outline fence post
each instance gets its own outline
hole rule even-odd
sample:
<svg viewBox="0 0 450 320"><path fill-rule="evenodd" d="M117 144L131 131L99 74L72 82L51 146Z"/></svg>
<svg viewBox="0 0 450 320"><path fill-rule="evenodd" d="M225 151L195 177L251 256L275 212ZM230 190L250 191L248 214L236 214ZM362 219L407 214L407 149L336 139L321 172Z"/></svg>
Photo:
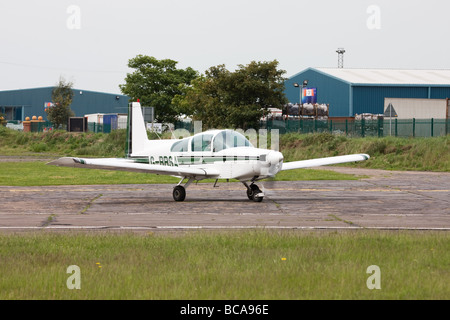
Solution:
<svg viewBox="0 0 450 320"><path fill-rule="evenodd" d="M415 120L417 119L413 118L413 129L412 127L413 131L413 137L415 137Z"/></svg>
<svg viewBox="0 0 450 320"><path fill-rule="evenodd" d="M434 135L434 118L431 118L431 137L435 136Z"/></svg>
<svg viewBox="0 0 450 320"><path fill-rule="evenodd" d="M399 136L398 135L398 120L399 119L395 118L395 137Z"/></svg>
<svg viewBox="0 0 450 320"><path fill-rule="evenodd" d="M347 136L348 134L348 119L346 119L345 122L345 132Z"/></svg>
<svg viewBox="0 0 450 320"><path fill-rule="evenodd" d="M365 137L365 120L363 117L361 120L361 136L364 137Z"/></svg>
<svg viewBox="0 0 450 320"><path fill-rule="evenodd" d="M378 137L382 137L382 125L383 123L381 118L378 118L378 124L377 122L378 126L377 124Z"/></svg>

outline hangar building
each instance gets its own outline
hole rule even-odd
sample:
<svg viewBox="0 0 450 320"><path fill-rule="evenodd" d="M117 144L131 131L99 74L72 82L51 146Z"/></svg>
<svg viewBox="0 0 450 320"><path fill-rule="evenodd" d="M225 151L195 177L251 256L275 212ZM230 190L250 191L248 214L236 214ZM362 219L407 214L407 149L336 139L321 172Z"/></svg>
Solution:
<svg viewBox="0 0 450 320"><path fill-rule="evenodd" d="M6 120L16 120L23 121L27 117L38 116L42 116L44 120L47 120L45 106L52 101L52 91L55 87L41 87L43 88L22 89L16 90L0 91L0 113L6 115ZM124 95L105 93L77 89L73 89L74 94L71 108L76 117L81 117L86 114L101 113L127 113L129 97Z"/></svg>
<svg viewBox="0 0 450 320"><path fill-rule="evenodd" d="M382 69L354 69L332 68L309 68L291 77L285 83L285 92L288 99L291 103L299 103L301 93L307 90L301 90L303 83L307 80L307 84L303 89L308 89L309 94L314 94L318 104L329 104L329 117L352 117L356 114L370 113L375 114L383 114L385 98L443 99L450 98L450 70L404 70Z"/></svg>

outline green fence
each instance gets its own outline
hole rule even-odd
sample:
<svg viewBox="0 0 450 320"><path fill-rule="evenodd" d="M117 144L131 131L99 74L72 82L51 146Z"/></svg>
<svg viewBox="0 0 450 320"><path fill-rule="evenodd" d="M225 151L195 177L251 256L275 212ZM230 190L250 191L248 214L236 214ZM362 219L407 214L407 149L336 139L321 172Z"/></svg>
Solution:
<svg viewBox="0 0 450 320"><path fill-rule="evenodd" d="M394 119L391 121L385 120L384 126L386 131L385 135L399 136L404 137L427 137L444 136L450 133L450 120L440 119L418 119L404 120Z"/></svg>
<svg viewBox="0 0 450 320"><path fill-rule="evenodd" d="M88 125L88 130L89 132L100 133L110 133L111 131L111 124L102 124L93 122L89 122Z"/></svg>
<svg viewBox="0 0 450 320"><path fill-rule="evenodd" d="M278 129L281 134L295 132L303 134L321 132L329 132L335 134L341 134L358 137L373 136L381 137L385 136L412 137L429 137L444 136L450 133L450 119L413 119L401 120L397 119L357 120L337 120L329 119L325 120L313 119L297 119L295 120L273 120L265 122L261 122L261 128L269 130Z"/></svg>
<svg viewBox="0 0 450 320"><path fill-rule="evenodd" d="M92 122L88 122L88 131L97 133L101 132L102 133L110 133L112 125L110 124L100 124ZM48 121L43 121L45 122L31 122L31 132L41 132L49 130L53 127L52 123Z"/></svg>
<svg viewBox="0 0 450 320"><path fill-rule="evenodd" d="M43 132L47 131L52 130L53 126L53 125L51 122L47 121L31 121L30 128L31 132Z"/></svg>
<svg viewBox="0 0 450 320"><path fill-rule="evenodd" d="M277 129L282 134L295 132L305 134L327 132L335 134L340 134L357 137L373 136L378 137L388 136L407 137L429 137L444 136L450 133L450 119L405 119L400 120L395 118L391 119L357 120L351 119L343 120L302 118L304 119L286 120L274 120L264 121L260 123L260 128L270 130ZM185 129L192 133L194 132L194 124L191 122L177 122L174 129Z"/></svg>

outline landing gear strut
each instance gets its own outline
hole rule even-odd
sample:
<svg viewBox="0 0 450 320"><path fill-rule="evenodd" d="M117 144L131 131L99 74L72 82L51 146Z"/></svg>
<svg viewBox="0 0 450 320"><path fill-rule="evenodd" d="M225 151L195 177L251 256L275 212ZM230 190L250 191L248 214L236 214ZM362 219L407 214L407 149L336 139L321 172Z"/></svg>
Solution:
<svg viewBox="0 0 450 320"><path fill-rule="evenodd" d="M260 202L262 201L264 197L264 193L260 190L258 186L253 183L249 186L247 183L243 182L243 183L247 188L247 197L251 200L256 202Z"/></svg>

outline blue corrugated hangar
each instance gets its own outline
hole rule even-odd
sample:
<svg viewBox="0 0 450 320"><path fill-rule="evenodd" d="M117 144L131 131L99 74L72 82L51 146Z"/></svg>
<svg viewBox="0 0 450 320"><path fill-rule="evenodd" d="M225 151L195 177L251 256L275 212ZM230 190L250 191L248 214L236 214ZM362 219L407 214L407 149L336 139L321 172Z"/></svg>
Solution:
<svg viewBox="0 0 450 320"><path fill-rule="evenodd" d="M382 69L355 69L333 68L309 68L291 77L285 84L285 92L288 99L291 103L299 103L301 91L306 93L305 89L310 89L306 92L316 95L317 103L322 104L329 104L329 117L352 117L356 114L384 114L384 98L410 98L433 99L443 99L450 98L450 70L404 70Z"/></svg>
<svg viewBox="0 0 450 320"><path fill-rule="evenodd" d="M16 90L0 91L0 113L6 115L6 120L15 120L24 121L26 117L38 116L42 116L44 120L47 120L45 109L47 104L52 102L52 91L55 87L41 87L43 88L22 89ZM74 94L71 108L76 117L81 117L87 114L100 113L127 113L129 97L124 95L106 93L77 89L73 89Z"/></svg>

